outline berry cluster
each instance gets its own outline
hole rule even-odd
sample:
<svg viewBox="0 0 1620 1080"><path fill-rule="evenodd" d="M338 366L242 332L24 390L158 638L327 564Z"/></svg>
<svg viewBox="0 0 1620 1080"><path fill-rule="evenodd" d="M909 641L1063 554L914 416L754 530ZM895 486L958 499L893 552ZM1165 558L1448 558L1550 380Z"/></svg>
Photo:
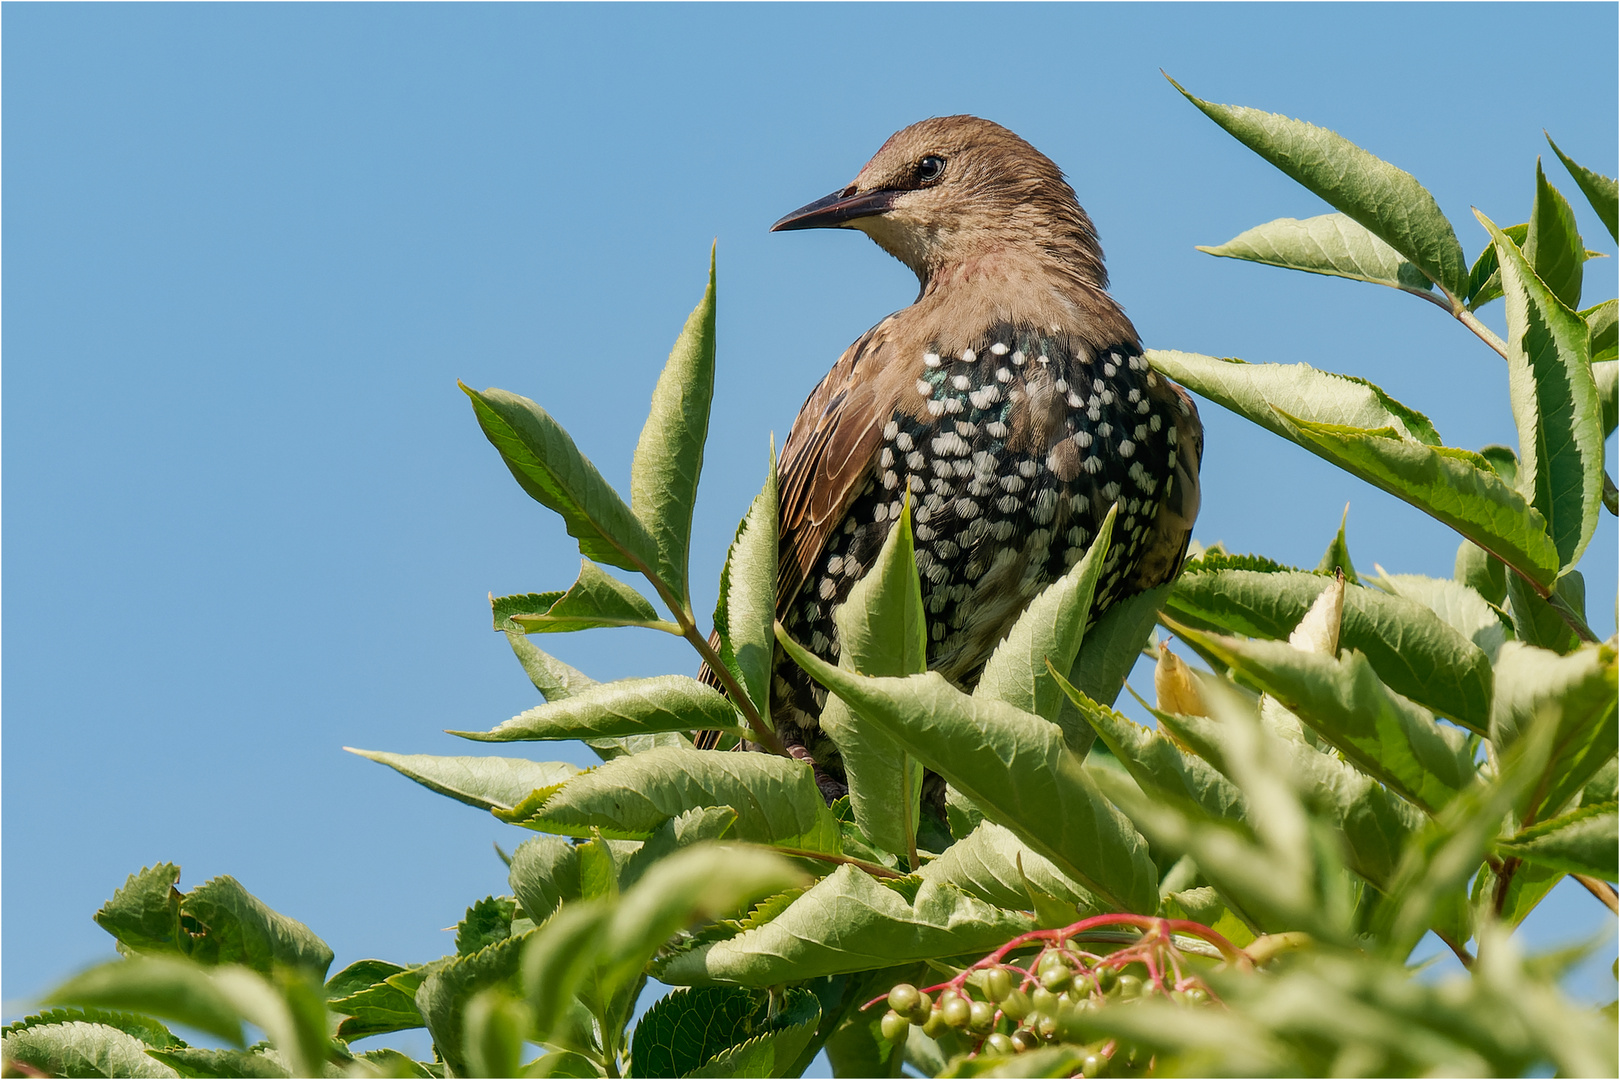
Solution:
<svg viewBox="0 0 1620 1080"><path fill-rule="evenodd" d="M1214 1001L1208 986L1190 970L1173 934L1197 937L1213 945L1226 960L1243 961L1244 954L1216 932L1198 923L1121 914L1094 917L1064 928L1022 934L947 982L921 989L903 982L867 1005L868 1009L885 1000L889 1008L879 1023L883 1037L898 1046L905 1041L913 1024L933 1039L954 1031L968 1038L975 1056L1008 1056L1067 1039L1071 1019L1081 1011L1155 995L1192 1006ZM1081 1075L1090 1078L1138 1065L1133 1052L1108 1039L1086 1047ZM1079 945L1103 926L1131 926L1143 931L1136 941L1106 955L1090 952Z"/></svg>

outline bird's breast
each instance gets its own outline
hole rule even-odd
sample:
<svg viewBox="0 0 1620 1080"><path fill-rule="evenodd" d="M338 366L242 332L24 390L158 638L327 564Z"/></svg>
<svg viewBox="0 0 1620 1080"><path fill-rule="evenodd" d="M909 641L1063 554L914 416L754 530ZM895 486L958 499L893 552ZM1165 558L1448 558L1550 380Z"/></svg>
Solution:
<svg viewBox="0 0 1620 1080"><path fill-rule="evenodd" d="M1028 602L1085 555L1110 507L1120 508L1093 610L1100 611L1123 593L1158 508L1170 494L1178 459L1175 413L1180 401L1131 345L1094 352L1077 338L1045 328L988 328L977 346L948 354L931 345L906 363L908 382L881 421L882 437L863 483L826 542L784 620L788 631L831 660L839 653L833 613L872 561L909 498L929 636L930 666L965 686L975 682L980 668ZM804 712L819 712L819 702L805 702Z"/></svg>

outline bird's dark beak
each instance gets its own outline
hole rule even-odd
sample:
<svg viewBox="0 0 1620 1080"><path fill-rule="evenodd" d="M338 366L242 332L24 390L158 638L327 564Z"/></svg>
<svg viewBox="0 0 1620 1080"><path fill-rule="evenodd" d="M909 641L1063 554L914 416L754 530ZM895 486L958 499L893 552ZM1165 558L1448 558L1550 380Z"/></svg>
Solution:
<svg viewBox="0 0 1620 1080"><path fill-rule="evenodd" d="M893 208L896 192L884 190L857 192L852 187L836 192L793 211L779 220L771 227L771 231L790 231L816 228L839 227L854 219L882 214Z"/></svg>

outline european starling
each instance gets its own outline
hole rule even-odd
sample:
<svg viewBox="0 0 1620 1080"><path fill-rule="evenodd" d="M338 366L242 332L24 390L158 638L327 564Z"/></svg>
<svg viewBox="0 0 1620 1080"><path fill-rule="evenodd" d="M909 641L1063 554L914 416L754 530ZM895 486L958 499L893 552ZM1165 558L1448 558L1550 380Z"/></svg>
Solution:
<svg viewBox="0 0 1620 1080"><path fill-rule="evenodd" d="M970 690L990 655L1029 601L1082 557L1111 505L1120 507L1093 612L1173 577L1182 562L1199 502L1200 421L1189 395L1151 370L1131 322L1106 292L1107 278L1094 226L1056 164L1012 132L979 117L953 116L919 122L891 136L849 186L786 215L772 229L857 228L915 272L922 288L914 304L880 322L851 345L805 402L786 440L780 460L780 571L776 612L790 635L833 663L840 651L833 614L877 555L909 490L922 592L929 626L928 665ZM815 763L818 782L829 799L846 791L839 757L816 723L827 693L777 650L770 707L774 725L792 752Z"/></svg>

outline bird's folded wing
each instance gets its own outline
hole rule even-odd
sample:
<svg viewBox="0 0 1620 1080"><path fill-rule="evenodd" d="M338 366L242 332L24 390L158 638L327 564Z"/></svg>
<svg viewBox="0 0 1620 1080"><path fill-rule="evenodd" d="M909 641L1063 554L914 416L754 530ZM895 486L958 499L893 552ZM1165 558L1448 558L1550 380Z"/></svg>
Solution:
<svg viewBox="0 0 1620 1080"><path fill-rule="evenodd" d="M881 443L883 428L892 415L894 402L879 399L878 383L862 368L861 359L882 349L881 324L850 347L804 404L785 443L779 466L780 483L778 613L784 612L824 550L830 530L840 524L849 505L864 486Z"/></svg>

